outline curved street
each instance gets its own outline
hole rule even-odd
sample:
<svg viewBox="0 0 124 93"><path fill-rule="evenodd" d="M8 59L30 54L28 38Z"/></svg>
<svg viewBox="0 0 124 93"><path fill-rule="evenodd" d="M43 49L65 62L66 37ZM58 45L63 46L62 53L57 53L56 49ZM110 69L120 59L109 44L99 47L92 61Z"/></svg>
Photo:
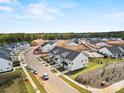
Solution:
<svg viewBox="0 0 124 93"><path fill-rule="evenodd" d="M44 72L47 72L49 76L49 80L45 81L40 78L39 79L40 82L43 83L45 88L48 92L49 93L80 93L78 91L69 85L64 81L57 76L53 73L46 67L37 60L37 59L33 54L33 52L34 48L31 48L25 55L25 61L26 61L28 65L32 65L37 71L39 76L41 77Z"/></svg>

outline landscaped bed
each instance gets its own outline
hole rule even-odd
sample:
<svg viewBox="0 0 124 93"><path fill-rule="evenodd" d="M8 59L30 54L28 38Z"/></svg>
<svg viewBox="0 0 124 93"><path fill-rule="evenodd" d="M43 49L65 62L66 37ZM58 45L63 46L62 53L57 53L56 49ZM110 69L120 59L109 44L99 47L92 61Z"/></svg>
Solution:
<svg viewBox="0 0 124 93"><path fill-rule="evenodd" d="M55 65L55 63L50 59L49 59L48 55L44 55L46 56L42 56L38 57L40 58L44 61L51 65Z"/></svg>
<svg viewBox="0 0 124 93"><path fill-rule="evenodd" d="M29 81L25 81L26 76L22 69L20 67L18 70L17 68L15 72L11 72L3 74L0 75L0 93L35 93Z"/></svg>
<svg viewBox="0 0 124 93"><path fill-rule="evenodd" d="M122 62L124 61L124 59L119 58L115 59L117 58L93 58L88 60L90 61L88 62L99 64L109 64L113 63Z"/></svg>

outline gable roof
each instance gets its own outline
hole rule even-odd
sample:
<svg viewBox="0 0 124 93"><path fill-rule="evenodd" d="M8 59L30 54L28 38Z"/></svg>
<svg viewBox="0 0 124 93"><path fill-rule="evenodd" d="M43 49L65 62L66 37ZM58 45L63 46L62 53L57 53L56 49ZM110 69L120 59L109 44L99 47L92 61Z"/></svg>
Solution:
<svg viewBox="0 0 124 93"><path fill-rule="evenodd" d="M50 43L46 42L42 44L41 47L43 47L48 44Z"/></svg>
<svg viewBox="0 0 124 93"><path fill-rule="evenodd" d="M9 54L6 53L2 51L0 51L0 58L4 58L5 59L10 60L10 58Z"/></svg>
<svg viewBox="0 0 124 93"><path fill-rule="evenodd" d="M52 45L55 44L56 41L48 41L48 43Z"/></svg>
<svg viewBox="0 0 124 93"><path fill-rule="evenodd" d="M61 56L61 57L72 61L73 60L81 53L73 50L67 49L60 47L57 46L53 48L50 52L56 55L57 54Z"/></svg>
<svg viewBox="0 0 124 93"><path fill-rule="evenodd" d="M96 43L100 43L101 41L100 40L92 40L92 39L88 39L88 41L90 44L96 44ZM103 42L103 41L102 41Z"/></svg>
<svg viewBox="0 0 124 93"><path fill-rule="evenodd" d="M124 46L119 47L122 48L124 51Z"/></svg>
<svg viewBox="0 0 124 93"><path fill-rule="evenodd" d="M71 39L71 42L77 43L78 45L79 38L75 38Z"/></svg>
<svg viewBox="0 0 124 93"><path fill-rule="evenodd" d="M64 49L64 48L57 46L55 46L50 52L54 54L60 54Z"/></svg>
<svg viewBox="0 0 124 93"><path fill-rule="evenodd" d="M80 53L81 52L73 51L67 56L66 55L66 59L73 61Z"/></svg>
<svg viewBox="0 0 124 93"><path fill-rule="evenodd" d="M119 49L121 49L124 53L124 46L120 46Z"/></svg>
<svg viewBox="0 0 124 93"><path fill-rule="evenodd" d="M67 57L71 52L72 54L72 50L66 49L59 55L63 58Z"/></svg>
<svg viewBox="0 0 124 93"><path fill-rule="evenodd" d="M42 44L41 47L43 47L48 44L53 45L55 43L53 42L46 42Z"/></svg>
<svg viewBox="0 0 124 93"><path fill-rule="evenodd" d="M13 44L7 44L9 47L14 48L18 45L15 43L11 43Z"/></svg>
<svg viewBox="0 0 124 93"><path fill-rule="evenodd" d="M9 54L10 54L11 51L5 47L1 47L3 48L0 48L0 51L3 51Z"/></svg>
<svg viewBox="0 0 124 93"><path fill-rule="evenodd" d="M114 46L115 47L105 47L113 54L124 54L124 52L120 49L119 48Z"/></svg>

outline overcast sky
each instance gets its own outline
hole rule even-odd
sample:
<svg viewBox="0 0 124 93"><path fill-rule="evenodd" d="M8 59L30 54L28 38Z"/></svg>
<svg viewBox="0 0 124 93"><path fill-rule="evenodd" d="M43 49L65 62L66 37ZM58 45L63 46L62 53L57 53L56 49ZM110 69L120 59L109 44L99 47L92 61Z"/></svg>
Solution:
<svg viewBox="0 0 124 93"><path fill-rule="evenodd" d="M6 33L25 32L29 33L56 32L96 32L111 31L124 30L124 0L0 0L0 33Z"/></svg>

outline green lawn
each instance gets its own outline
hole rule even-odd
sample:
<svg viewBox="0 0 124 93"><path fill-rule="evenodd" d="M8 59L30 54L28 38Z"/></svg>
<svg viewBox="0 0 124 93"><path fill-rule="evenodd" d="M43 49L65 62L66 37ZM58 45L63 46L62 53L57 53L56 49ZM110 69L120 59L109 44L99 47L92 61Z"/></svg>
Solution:
<svg viewBox="0 0 124 93"><path fill-rule="evenodd" d="M118 62L123 62L124 60L124 59L118 59L106 58L93 58L95 59L90 59L89 62L95 63L99 64L97 63L101 64L100 63L104 64L108 64Z"/></svg>
<svg viewBox="0 0 124 93"><path fill-rule="evenodd" d="M81 93L91 93L91 92L85 89L84 89L81 87L72 82L63 76L61 74L59 77L61 78L70 85L76 89Z"/></svg>
<svg viewBox="0 0 124 93"><path fill-rule="evenodd" d="M117 93L124 93L124 88L122 88L122 89L116 92Z"/></svg>
<svg viewBox="0 0 124 93"><path fill-rule="evenodd" d="M29 81L27 82L25 82L26 90L27 88L28 93L35 93L35 92L32 86ZM25 81L26 75L22 69L21 68L16 70L19 72L21 72L23 80L24 81Z"/></svg>
<svg viewBox="0 0 124 93"><path fill-rule="evenodd" d="M47 93L47 92L44 87L45 86L41 85L37 79L31 71L26 67L27 70L34 82L38 88L41 92L42 93Z"/></svg>
<svg viewBox="0 0 124 93"><path fill-rule="evenodd" d="M75 78L79 75L93 70L103 66L105 64L97 64L93 63L89 63L86 65L88 66L82 69L77 70L72 72L69 72L69 77L70 77L75 80Z"/></svg>
<svg viewBox="0 0 124 93"><path fill-rule="evenodd" d="M25 80L26 76L22 69L20 67L18 70L17 68L15 72L6 73L1 75L0 76L0 81L4 81L5 82L1 83L0 88L0 93L15 93L16 90L16 93L35 93L29 81L26 82Z"/></svg>

